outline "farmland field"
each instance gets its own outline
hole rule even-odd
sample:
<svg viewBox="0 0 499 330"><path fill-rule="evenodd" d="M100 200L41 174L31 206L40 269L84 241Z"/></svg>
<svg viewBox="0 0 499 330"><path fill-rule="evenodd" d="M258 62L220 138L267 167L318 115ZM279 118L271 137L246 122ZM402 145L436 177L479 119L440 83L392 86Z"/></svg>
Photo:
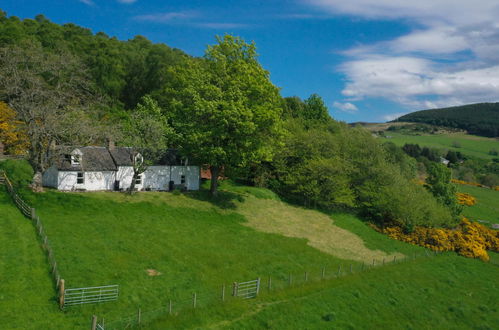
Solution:
<svg viewBox="0 0 499 330"><path fill-rule="evenodd" d="M408 135L395 132L386 131L385 136L391 136L391 138L379 138L381 139L392 142L399 146L402 146L407 143L414 144L419 144L422 148L423 146L441 149L458 151L471 157L487 159L497 158L499 156L490 155L488 151L494 149L499 151L499 140L492 138L481 137L462 133L458 133L418 135Z"/></svg>
<svg viewBox="0 0 499 330"><path fill-rule="evenodd" d="M319 309L320 315L301 309L294 301L327 306L345 327L350 323L358 327L360 321L349 315L340 301L329 297L352 296L360 301L356 308L362 309L372 305L384 319L399 307L382 302L373 305L374 294L387 290L400 301L432 282L432 269L438 272L439 282L407 307L421 308L428 299L446 299L451 293L444 284L462 287L479 271L482 277L477 283L485 287L489 286L488 278L497 272L497 267L454 256L415 260L417 267L404 263L382 267L365 274L351 275L347 277L262 297L253 301L206 308L219 299L221 284L269 276L274 278L276 285L286 283L289 273L302 274L307 271L317 277L321 268L336 269L341 265L351 264L358 269L363 261L396 257L401 261L405 255L423 252L422 248L392 240L374 231L353 215L340 213L329 215L284 204L269 190L223 183L221 197L213 202L204 191L181 194L144 192L132 196L109 192L87 193L64 193L50 190L37 195L24 191L25 198L37 208L55 253L60 271L69 287L120 284L120 297L117 302L68 308L65 312L60 312L55 301L55 292L32 226L10 203L7 195L1 190L2 231L0 239L8 248L3 256L2 274L7 280L2 283L2 312L8 328L20 327L37 329L47 324L56 325L60 328L86 328L93 314L104 317L110 325L126 316L135 315L139 307L144 311L143 321L147 321L147 311L159 310L159 315L164 315L169 300L174 300L174 309L180 312L174 319L160 320L150 328L229 327L260 328L268 322L269 327L301 326L306 323L295 323L297 315L310 314L308 319L302 319L313 328L324 327L322 316L332 313ZM482 324L491 324L496 311L483 302L497 295L496 288L490 285L486 295L476 290L472 296L463 297L470 309L453 304L435 310L430 314L437 319L444 316L445 308L454 308L465 316L474 308L490 308ZM189 312L193 291L199 294L198 309L194 316ZM283 313L280 307L293 310L290 320L275 316ZM428 325L429 317L417 316L413 325ZM458 273L442 271L448 259ZM378 290L375 284L393 275L395 280L385 281ZM410 316L403 312L398 319L408 321ZM416 269L422 269L416 280L404 281L414 278ZM450 316L447 324L453 324L458 318ZM276 299L285 301L274 306ZM252 307L261 312L253 314ZM443 260L434 265L432 260ZM458 274L461 266L464 274Z"/></svg>
<svg viewBox="0 0 499 330"><path fill-rule="evenodd" d="M477 199L477 203L472 206L465 206L463 210L463 215L475 221L481 220L485 220L491 223L499 223L499 192L491 189L472 186L466 185L457 185L458 191L464 193L470 194Z"/></svg>

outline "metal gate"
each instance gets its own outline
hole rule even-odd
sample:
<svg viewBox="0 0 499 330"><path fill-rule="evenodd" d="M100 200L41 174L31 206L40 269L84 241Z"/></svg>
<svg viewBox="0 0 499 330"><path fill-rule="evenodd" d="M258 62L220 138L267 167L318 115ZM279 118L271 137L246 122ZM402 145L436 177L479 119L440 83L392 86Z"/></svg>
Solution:
<svg viewBox="0 0 499 330"><path fill-rule="evenodd" d="M92 303L97 303L117 300L119 295L119 285L107 285L109 286L90 287L71 289L64 289L64 307L74 305L78 305Z"/></svg>
<svg viewBox="0 0 499 330"><path fill-rule="evenodd" d="M240 297L244 299L254 298L258 295L260 287L260 278L258 278L258 279L250 281L244 282L234 282L233 285L233 296L238 297Z"/></svg>

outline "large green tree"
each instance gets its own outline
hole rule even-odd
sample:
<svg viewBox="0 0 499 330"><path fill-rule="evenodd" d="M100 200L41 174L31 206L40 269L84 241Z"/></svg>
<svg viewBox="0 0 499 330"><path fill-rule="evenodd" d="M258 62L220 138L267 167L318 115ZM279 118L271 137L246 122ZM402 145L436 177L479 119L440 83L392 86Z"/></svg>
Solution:
<svg viewBox="0 0 499 330"><path fill-rule="evenodd" d="M273 142L278 134L281 111L281 101L278 88L271 83L268 72L262 68L257 59L255 43L249 44L239 37L227 35L223 37L217 37L217 44L208 47L203 59L196 60L170 71L170 86L164 90L160 98L167 103L167 107L173 114L173 124L180 137L179 145L182 152L187 156L194 159L201 164L209 166L211 171L211 193L215 195L217 191L217 182L221 169L225 169L243 166L271 158L273 151Z"/></svg>
<svg viewBox="0 0 499 330"><path fill-rule="evenodd" d="M136 182L138 178L152 163L160 158L166 150L169 142L173 135L173 131L169 125L166 117L155 100L147 95L142 98L140 102L128 115L125 119L122 126L123 136L122 142L130 147L129 154L133 169L133 177L129 190L130 194L134 191Z"/></svg>

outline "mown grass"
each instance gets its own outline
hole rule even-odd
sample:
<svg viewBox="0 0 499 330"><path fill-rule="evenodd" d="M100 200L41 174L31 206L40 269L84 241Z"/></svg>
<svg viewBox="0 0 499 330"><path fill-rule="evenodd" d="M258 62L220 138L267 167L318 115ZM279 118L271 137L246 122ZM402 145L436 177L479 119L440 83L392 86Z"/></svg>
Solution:
<svg viewBox="0 0 499 330"><path fill-rule="evenodd" d="M319 283L266 295L264 291L262 296L255 300L247 302L246 308L228 306L195 311L174 317L164 316L147 326L151 329L180 328L227 329L435 329L494 329L499 321L499 314L497 300L499 293L497 282L498 267L475 260L467 259L450 254L433 258L422 258L336 279L323 283Z"/></svg>
<svg viewBox="0 0 499 330"><path fill-rule="evenodd" d="M477 199L477 203L472 206L464 206L463 215L469 218L474 221L483 220L487 221L492 224L495 223L499 223L499 192L492 189L485 188L466 185L457 185L458 191L463 193L467 193L471 195Z"/></svg>
<svg viewBox="0 0 499 330"><path fill-rule="evenodd" d="M477 158L488 159L498 158L496 156L488 154L491 149L499 150L499 141L496 139L476 136L463 133L458 133L418 135L407 135L395 132L386 131L388 132L384 133L392 138L381 139L392 142L399 146L402 146L407 143L418 144L422 147L424 146L446 150L451 150L458 151L466 155ZM456 147L456 142L461 147Z"/></svg>

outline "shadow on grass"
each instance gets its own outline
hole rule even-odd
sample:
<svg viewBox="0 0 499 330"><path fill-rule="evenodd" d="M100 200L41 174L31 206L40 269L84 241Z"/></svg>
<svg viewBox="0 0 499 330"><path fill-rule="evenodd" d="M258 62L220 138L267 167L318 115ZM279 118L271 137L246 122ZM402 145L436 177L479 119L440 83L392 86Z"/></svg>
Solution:
<svg viewBox="0 0 499 330"><path fill-rule="evenodd" d="M198 191L194 191L184 194L188 197L196 200L208 202L220 208L225 209L236 209L236 205L235 202L244 202L244 196L241 194L229 191L219 190L216 196L212 196L209 190L202 189Z"/></svg>

